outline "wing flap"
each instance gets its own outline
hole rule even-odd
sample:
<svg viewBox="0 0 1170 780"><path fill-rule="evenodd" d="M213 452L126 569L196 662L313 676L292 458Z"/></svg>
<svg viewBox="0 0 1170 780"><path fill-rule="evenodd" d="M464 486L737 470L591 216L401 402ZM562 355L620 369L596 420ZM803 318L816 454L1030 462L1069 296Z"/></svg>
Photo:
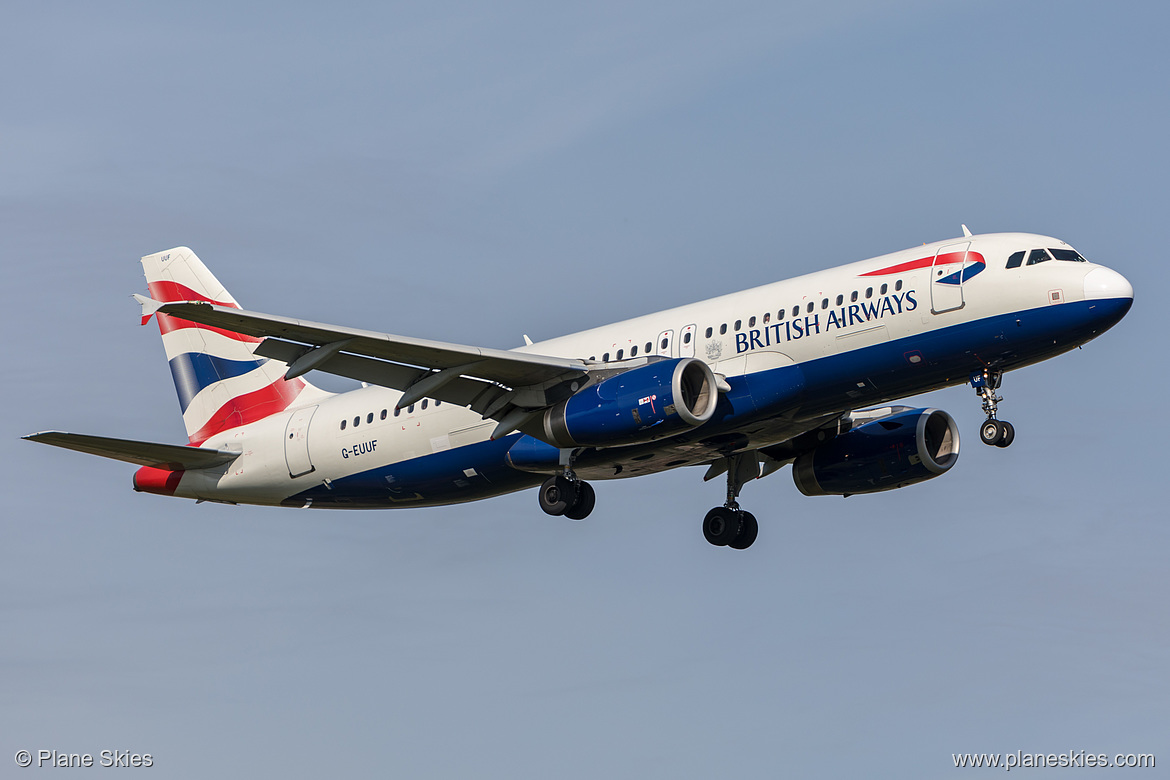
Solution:
<svg viewBox="0 0 1170 780"><path fill-rule="evenodd" d="M214 449L104 437L56 431L45 431L21 437L28 440L139 465L174 471L210 468L228 463L238 457L240 453Z"/></svg>
<svg viewBox="0 0 1170 780"><path fill-rule="evenodd" d="M435 374L428 370L340 352L331 356L314 368L332 374L389 388L405 390ZM457 377L428 391L426 397L461 406L470 406L486 389L499 387L494 384L480 380ZM306 352L304 346L268 337L256 348L256 354L291 364ZM412 401L404 397L408 404Z"/></svg>

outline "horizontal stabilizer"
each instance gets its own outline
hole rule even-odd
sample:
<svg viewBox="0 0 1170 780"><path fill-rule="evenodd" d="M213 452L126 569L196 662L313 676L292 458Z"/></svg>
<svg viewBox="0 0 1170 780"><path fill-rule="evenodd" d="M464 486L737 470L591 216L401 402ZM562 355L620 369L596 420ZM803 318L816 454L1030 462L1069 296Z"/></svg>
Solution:
<svg viewBox="0 0 1170 780"><path fill-rule="evenodd" d="M25 436L24 439L135 464L173 471L210 468L231 462L241 453L213 449L111 438L56 431L46 431Z"/></svg>

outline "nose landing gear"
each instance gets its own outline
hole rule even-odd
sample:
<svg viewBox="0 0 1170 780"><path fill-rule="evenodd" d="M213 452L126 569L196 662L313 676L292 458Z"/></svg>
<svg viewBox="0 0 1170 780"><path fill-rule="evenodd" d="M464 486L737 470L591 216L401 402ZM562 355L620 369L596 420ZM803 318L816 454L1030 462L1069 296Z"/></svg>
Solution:
<svg viewBox="0 0 1170 780"><path fill-rule="evenodd" d="M758 534L758 524L754 515L741 509L736 500L744 484L749 480L759 477L759 465L756 453L753 451L728 457L726 466L727 470L727 500L723 506L714 508L708 512L703 521L703 533L708 542L717 546L726 546L736 549L746 549L754 543Z"/></svg>
<svg viewBox="0 0 1170 780"><path fill-rule="evenodd" d="M1003 448L1009 446L1014 441L1015 431L1011 423L997 419L997 405L1004 399L995 393L1001 385L1003 372L986 368L982 371L971 375L970 383L982 400L982 407L988 419L980 426L980 439L986 444Z"/></svg>

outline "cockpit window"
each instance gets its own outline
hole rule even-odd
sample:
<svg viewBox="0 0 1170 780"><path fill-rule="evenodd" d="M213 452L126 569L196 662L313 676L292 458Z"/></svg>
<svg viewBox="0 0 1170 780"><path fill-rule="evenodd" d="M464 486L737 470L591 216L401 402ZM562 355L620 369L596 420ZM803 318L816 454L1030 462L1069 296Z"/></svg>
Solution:
<svg viewBox="0 0 1170 780"><path fill-rule="evenodd" d="M1027 265L1029 266L1048 261L1051 258L1044 249L1032 249L1027 260Z"/></svg>
<svg viewBox="0 0 1170 780"><path fill-rule="evenodd" d="M1006 268L1016 268L1021 265L1026 253L1025 251L1019 251L1011 255L1007 261Z"/></svg>
<svg viewBox="0 0 1170 780"><path fill-rule="evenodd" d="M1069 249L1056 249L1050 248L1049 251L1056 260L1060 261L1083 262L1089 262L1076 251Z"/></svg>

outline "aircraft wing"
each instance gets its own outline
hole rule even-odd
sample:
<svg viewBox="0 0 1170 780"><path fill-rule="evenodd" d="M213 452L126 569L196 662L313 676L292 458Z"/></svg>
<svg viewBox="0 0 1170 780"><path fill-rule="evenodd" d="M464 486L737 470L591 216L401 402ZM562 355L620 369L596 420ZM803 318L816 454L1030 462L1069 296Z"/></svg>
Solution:
<svg viewBox="0 0 1170 780"><path fill-rule="evenodd" d="M574 383L583 384L592 365L589 361L469 346L322 324L199 302L181 302L149 307L160 313L201 324L264 339L254 353L289 364L288 379L315 369L403 391L402 407L427 397L472 408L484 417L519 423L530 413L555 403L575 391Z"/></svg>
<svg viewBox="0 0 1170 780"><path fill-rule="evenodd" d="M227 463L240 456L240 452L103 437L57 431L45 431L21 437L29 440L140 465L175 471L181 470L210 468Z"/></svg>

